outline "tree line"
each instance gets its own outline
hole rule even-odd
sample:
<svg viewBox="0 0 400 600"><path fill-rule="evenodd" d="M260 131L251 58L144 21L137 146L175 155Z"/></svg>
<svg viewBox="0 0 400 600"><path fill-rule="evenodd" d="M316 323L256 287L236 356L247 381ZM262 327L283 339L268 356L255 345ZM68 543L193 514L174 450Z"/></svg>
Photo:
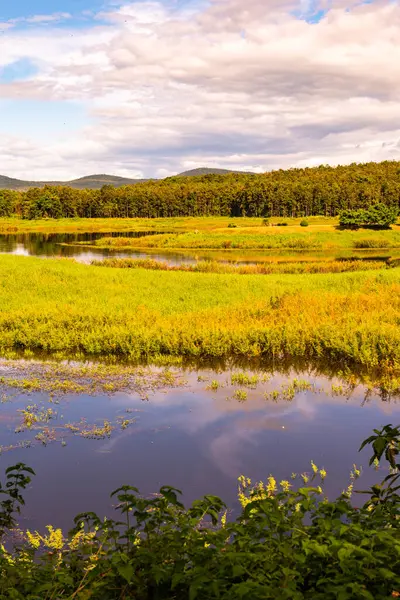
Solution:
<svg viewBox="0 0 400 600"><path fill-rule="evenodd" d="M70 217L95 218L113 217L120 218L138 217L143 218L193 216L305 217L315 215L336 216L345 210L366 209L379 203L396 209L400 209L400 161L386 161L335 167L323 166L312 168L280 170L259 174L232 173L225 175L212 174L193 177L176 176L160 180L154 180L116 188L111 185L104 185L100 190L84 189L47 185L42 188L31 188L25 191L0 190L0 216L6 217L14 215L25 219Z"/></svg>

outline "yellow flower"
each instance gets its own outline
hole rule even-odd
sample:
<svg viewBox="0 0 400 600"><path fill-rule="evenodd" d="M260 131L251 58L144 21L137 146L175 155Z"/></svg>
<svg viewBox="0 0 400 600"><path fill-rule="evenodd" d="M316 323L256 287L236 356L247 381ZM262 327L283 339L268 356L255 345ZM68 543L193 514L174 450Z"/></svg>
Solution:
<svg viewBox="0 0 400 600"><path fill-rule="evenodd" d="M280 483L280 485L282 488L284 492L289 492L291 485L288 480L282 480Z"/></svg>
<svg viewBox="0 0 400 600"><path fill-rule="evenodd" d="M272 495L277 489L277 484L275 479L272 475L268 477L268 483L266 487L266 489L269 495Z"/></svg>
<svg viewBox="0 0 400 600"><path fill-rule="evenodd" d="M301 476L303 480L304 484L307 484L309 480L309 477L307 473L303 473L302 475L301 473Z"/></svg>
<svg viewBox="0 0 400 600"><path fill-rule="evenodd" d="M225 527L227 519L227 511L225 511L223 515L221 517L221 526L224 527Z"/></svg>
<svg viewBox="0 0 400 600"><path fill-rule="evenodd" d="M325 479L327 475L327 473L325 469L324 468L320 470L319 473L322 479Z"/></svg>
<svg viewBox="0 0 400 600"><path fill-rule="evenodd" d="M28 530L27 529L26 535L29 543L33 548L38 549L40 549L39 548L41 544L41 538L38 532L32 533Z"/></svg>
<svg viewBox="0 0 400 600"><path fill-rule="evenodd" d="M315 475L316 474L317 474L319 469L318 468L312 460L311 462L312 469Z"/></svg>

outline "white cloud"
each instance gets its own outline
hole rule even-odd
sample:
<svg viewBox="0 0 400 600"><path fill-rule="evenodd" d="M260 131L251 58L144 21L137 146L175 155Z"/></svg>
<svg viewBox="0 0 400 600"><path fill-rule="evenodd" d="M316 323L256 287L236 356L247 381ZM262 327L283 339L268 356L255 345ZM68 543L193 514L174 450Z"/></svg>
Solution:
<svg viewBox="0 0 400 600"><path fill-rule="evenodd" d="M91 172L142 173L147 176L162 175L202 165L250 169L260 171L278 167L400 158L398 115L400 111L400 5L386 0L378 0L369 4L346 0L296 2L288 0L213 0L205 6L178 9L160 2L133 2L97 17L109 22L108 27L94 22L88 29L30 29L26 31L4 31L0 63L6 64L27 57L41 68L38 75L30 81L1 85L1 97L70 100L82 102L93 118L84 129L67 140L56 136L51 149L52 161L39 139L11 141L6 150L0 151L1 171L11 175L27 174L31 177L50 169L49 177L70 177ZM4 152L14 155L20 141L31 144L33 154L7 161ZM310 23L294 15L321 11L328 11L319 23Z"/></svg>

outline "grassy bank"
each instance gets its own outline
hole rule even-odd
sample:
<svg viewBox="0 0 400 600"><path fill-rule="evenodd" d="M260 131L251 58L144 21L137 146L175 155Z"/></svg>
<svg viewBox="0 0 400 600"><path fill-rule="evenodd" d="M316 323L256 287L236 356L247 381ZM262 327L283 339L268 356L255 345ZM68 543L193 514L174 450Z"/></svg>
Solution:
<svg viewBox="0 0 400 600"><path fill-rule="evenodd" d="M387 261L375 260L359 260L355 259L343 260L328 260L294 262L286 261L282 262L272 261L268 263L252 265L228 264L215 261L202 261L192 264L171 265L165 262L151 259L112 258L101 260L94 260L90 263L94 266L114 268L133 269L142 269L166 271L179 271L197 273L210 273L252 275L291 274L337 273L385 269L400 266L400 259Z"/></svg>
<svg viewBox="0 0 400 600"><path fill-rule="evenodd" d="M174 234L162 234L139 238L113 237L105 237L96 241L94 245L101 248L122 250L131 248L144 249L174 249L279 249L306 250L322 250L329 251L350 248L358 249L383 248L400 248L400 231L395 230L385 231L340 231L333 228L325 231L309 230L302 232L291 231L282 233L282 228L275 227L261 229L253 227L254 228L238 228L230 230L198 231Z"/></svg>
<svg viewBox="0 0 400 600"><path fill-rule="evenodd" d="M64 260L44 260L1 255L0 260L0 350L21 349L70 352L98 355L110 354L134 358L160 355L198 357L249 356L263 356L279 358L324 358L369 368L379 368L389 373L400 373L400 279L397 269L381 271L336 274L251 276L199 273L153 271L141 269L101 269Z"/></svg>

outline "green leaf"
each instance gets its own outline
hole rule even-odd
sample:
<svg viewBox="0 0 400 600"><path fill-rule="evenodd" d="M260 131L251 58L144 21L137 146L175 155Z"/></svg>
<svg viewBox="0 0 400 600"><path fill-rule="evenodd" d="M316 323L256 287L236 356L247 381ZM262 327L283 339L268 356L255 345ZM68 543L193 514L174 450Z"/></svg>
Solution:
<svg viewBox="0 0 400 600"><path fill-rule="evenodd" d="M132 565L130 564L124 564L121 563L117 564L117 570L120 576L124 578L128 583L130 583L134 574L134 569Z"/></svg>

